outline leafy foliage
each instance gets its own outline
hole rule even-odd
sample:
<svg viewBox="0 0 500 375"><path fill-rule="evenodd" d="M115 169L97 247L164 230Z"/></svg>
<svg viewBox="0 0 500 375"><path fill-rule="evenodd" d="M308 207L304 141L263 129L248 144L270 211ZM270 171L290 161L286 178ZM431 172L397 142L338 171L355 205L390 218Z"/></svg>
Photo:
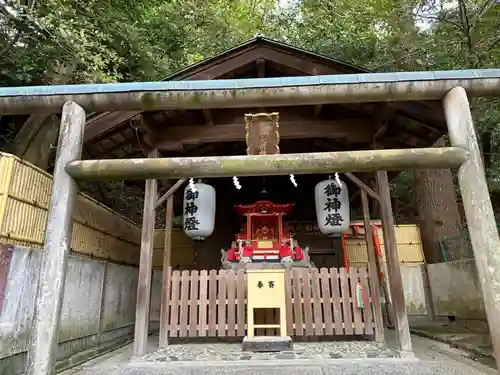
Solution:
<svg viewBox="0 0 500 375"><path fill-rule="evenodd" d="M500 66L500 3L496 0L265 0L89 0L0 0L0 86L41 84L158 80L181 68L234 46L258 33L377 71L459 69ZM500 118L499 101L477 100L472 104L479 134L484 141L482 146L488 149L488 174L492 196L500 196L500 160L494 151L500 144L499 122ZM394 186L400 208L409 204L411 174L402 174ZM12 127L1 131L5 139Z"/></svg>
<svg viewBox="0 0 500 375"><path fill-rule="evenodd" d="M3 36L4 61L1 71L1 83L5 85L61 82L70 83L154 80L160 79L180 68L221 51L250 37L258 31L264 29L265 13L275 5L271 0L251 1L215 0L199 1L173 0L169 1L149 0L91 0L83 2L75 0L40 0L31 8L2 0L0 6L6 16L0 32ZM9 41L9 35L16 34L19 27L23 30L13 46Z"/></svg>

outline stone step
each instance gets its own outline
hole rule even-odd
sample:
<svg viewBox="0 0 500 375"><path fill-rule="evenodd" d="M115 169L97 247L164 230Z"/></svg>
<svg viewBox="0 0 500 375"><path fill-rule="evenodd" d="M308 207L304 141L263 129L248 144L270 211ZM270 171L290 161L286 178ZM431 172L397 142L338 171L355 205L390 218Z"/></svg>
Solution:
<svg viewBox="0 0 500 375"><path fill-rule="evenodd" d="M452 366L448 363L420 361L414 357L406 358L388 358L336 359L304 360L294 359L290 360L234 361L221 361L211 362L207 361L177 362L144 362L134 361L122 366L97 366L79 371L77 375L210 375L294 375L358 375L362 374L381 375L435 375L439 374L454 375L470 375L470 369L458 365Z"/></svg>

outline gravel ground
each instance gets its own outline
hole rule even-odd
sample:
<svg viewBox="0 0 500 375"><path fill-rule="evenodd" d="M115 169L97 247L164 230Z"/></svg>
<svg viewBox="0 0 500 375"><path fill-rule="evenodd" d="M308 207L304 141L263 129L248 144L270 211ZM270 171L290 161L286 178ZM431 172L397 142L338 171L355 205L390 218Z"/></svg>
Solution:
<svg viewBox="0 0 500 375"><path fill-rule="evenodd" d="M206 344L178 344L170 345L168 348L155 351L137 359L141 361L163 362L182 361L233 361L295 359L314 359L351 358L387 358L400 357L399 352L383 344L379 344L372 342L366 342L355 341L355 342L293 343L293 350L270 353L263 353L243 352L241 349L241 344L228 344L224 343Z"/></svg>
<svg viewBox="0 0 500 375"><path fill-rule="evenodd" d="M387 330L386 334L387 346L366 342L299 343L295 343L293 352L275 353L271 355L260 353L242 353L240 344L191 344L187 349L185 344L172 345L166 350L157 351L158 337L150 337L148 344L148 349L151 353L141 358L154 365L161 366L162 362L171 362L176 361L179 365L190 363L202 368L204 363L200 361L193 362L193 358L199 358L199 360L210 356L215 359L230 355L232 359L223 360L228 374L239 374L232 371L230 367L237 365L264 363L256 360L258 356L267 356L267 359L276 359L276 356L293 356L293 358L316 358L315 363L321 363L321 358L332 358L331 353L342 355L346 358L359 357L363 356L370 358L382 358L386 355L398 355L398 351L389 349L395 347L396 341L395 332ZM452 348L445 344L417 336L412 336L412 342L415 355L422 362L413 366L395 365L359 369L358 374L380 374L389 375L393 374L444 375L498 375L496 371L490 367L491 363L487 365L470 359L463 351ZM121 374L120 369L130 361L132 354L132 344L102 356L65 372L60 375L102 375ZM276 363L276 369L285 369L284 373L290 373L292 368L301 369L300 366L290 368L291 360L281 359L273 361L265 361L265 363ZM325 375L344 373L339 370L323 372ZM243 372L247 374L262 375L256 370ZM181 368L174 367L172 371L178 375Z"/></svg>

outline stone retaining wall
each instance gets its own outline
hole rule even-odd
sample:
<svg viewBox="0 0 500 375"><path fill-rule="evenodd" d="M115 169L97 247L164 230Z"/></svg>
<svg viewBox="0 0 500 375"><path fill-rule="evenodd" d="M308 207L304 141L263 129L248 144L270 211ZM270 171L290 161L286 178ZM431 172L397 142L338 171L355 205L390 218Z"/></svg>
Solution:
<svg viewBox="0 0 500 375"><path fill-rule="evenodd" d="M426 267L428 267L429 278L436 315L451 316L464 319L472 319L485 320L486 318L483 296L479 282L475 261L474 259L469 259L444 263L430 264Z"/></svg>
<svg viewBox="0 0 500 375"><path fill-rule="evenodd" d="M70 256L66 278L57 357L60 366L73 364L71 358L76 356L81 361L101 352L125 343L132 339L134 330L138 268L74 256ZM0 312L0 374L13 375L22 374L31 327L42 251L36 249L14 246L1 246L3 265L0 269L0 297L4 294ZM153 302L152 311L159 310L159 301ZM161 274L154 279L161 279ZM154 329L158 324L151 324Z"/></svg>

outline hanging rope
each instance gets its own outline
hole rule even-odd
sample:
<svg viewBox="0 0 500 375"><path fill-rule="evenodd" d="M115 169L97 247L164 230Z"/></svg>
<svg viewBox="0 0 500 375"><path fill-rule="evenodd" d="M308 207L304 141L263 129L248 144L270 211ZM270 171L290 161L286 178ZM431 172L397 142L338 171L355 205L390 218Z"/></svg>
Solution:
<svg viewBox="0 0 500 375"><path fill-rule="evenodd" d="M242 188L241 184L240 184L238 179L237 176L233 176L233 183L236 188L236 189L240 190Z"/></svg>
<svg viewBox="0 0 500 375"><path fill-rule="evenodd" d="M334 176L334 178L339 188L342 188L342 184L339 177L339 174L336 172Z"/></svg>
<svg viewBox="0 0 500 375"><path fill-rule="evenodd" d="M197 191L194 183L194 179L192 178L190 178L188 184L190 190L194 193Z"/></svg>

